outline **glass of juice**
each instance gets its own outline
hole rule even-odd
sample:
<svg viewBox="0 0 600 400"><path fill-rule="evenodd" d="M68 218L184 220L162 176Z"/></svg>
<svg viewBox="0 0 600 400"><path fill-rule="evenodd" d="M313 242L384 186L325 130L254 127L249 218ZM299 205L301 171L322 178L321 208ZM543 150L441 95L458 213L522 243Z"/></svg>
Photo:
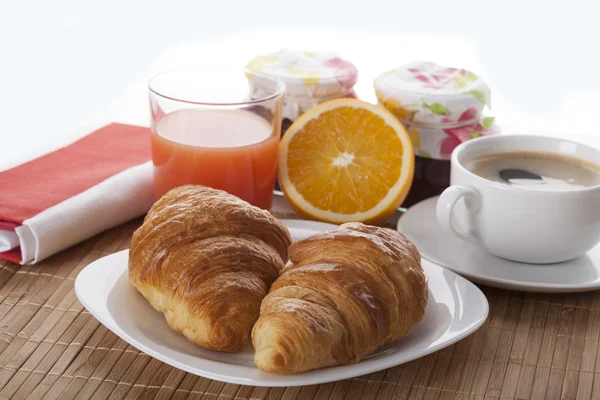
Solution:
<svg viewBox="0 0 600 400"><path fill-rule="evenodd" d="M149 92L152 121L152 158L154 166L154 191L157 199L172 188L188 184L197 184L224 190L258 207L269 209L271 205L277 166L278 148L281 126L281 111L283 99L284 85L279 79L244 69L216 68L187 68L162 73L149 80ZM252 90L248 83L252 80Z"/></svg>

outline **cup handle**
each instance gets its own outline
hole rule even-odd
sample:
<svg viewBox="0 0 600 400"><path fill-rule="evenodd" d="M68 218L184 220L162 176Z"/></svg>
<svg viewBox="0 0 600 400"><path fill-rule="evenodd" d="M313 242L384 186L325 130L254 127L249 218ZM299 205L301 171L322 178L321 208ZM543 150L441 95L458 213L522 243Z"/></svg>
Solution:
<svg viewBox="0 0 600 400"><path fill-rule="evenodd" d="M481 245L479 240L471 231L467 232L462 232L456 229L452 223L452 219L454 208L458 200L464 197L466 201L475 206L474 208L469 208L470 211L477 211L479 205L480 195L476 190L462 186L454 185L445 190L441 195L438 200L436 208L436 213L437 219L441 226L447 230L449 230L462 239L477 246Z"/></svg>

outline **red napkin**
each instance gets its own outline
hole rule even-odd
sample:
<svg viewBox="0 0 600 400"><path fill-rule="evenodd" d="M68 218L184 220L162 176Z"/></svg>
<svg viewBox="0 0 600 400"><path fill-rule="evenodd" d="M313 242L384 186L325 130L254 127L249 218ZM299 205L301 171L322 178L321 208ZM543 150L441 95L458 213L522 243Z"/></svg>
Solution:
<svg viewBox="0 0 600 400"><path fill-rule="evenodd" d="M14 229L41 212L87 190L122 171L149 161L151 156L149 128L113 123L94 132L72 144L27 163L0 173L0 229ZM17 248L0 254L0 257L16 262L21 260L20 250Z"/></svg>

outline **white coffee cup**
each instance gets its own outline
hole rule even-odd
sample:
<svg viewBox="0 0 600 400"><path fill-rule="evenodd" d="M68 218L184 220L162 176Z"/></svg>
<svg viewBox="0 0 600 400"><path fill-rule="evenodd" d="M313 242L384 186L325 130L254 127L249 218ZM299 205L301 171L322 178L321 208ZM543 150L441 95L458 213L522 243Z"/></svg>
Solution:
<svg viewBox="0 0 600 400"><path fill-rule="evenodd" d="M571 156L596 164L600 164L600 150L570 141L550 137L523 135L497 135L469 141L462 144L454 150L451 160L451 186L442 193L437 204L437 219L442 226L456 235L496 256L519 262L539 264L561 262L583 255L600 241L600 186L564 191L540 191L491 181L474 174L465 167L466 162L490 154L517 152L540 152Z"/></svg>

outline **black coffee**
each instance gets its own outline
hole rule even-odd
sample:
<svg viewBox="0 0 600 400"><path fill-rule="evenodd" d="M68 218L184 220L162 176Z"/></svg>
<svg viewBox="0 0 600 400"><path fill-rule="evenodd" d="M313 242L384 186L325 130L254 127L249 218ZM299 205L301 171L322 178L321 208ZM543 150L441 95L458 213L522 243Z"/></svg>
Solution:
<svg viewBox="0 0 600 400"><path fill-rule="evenodd" d="M486 179L514 186L525 187L532 190L553 191L575 190L600 185L600 166L571 156L539 152L511 152L492 154L480 157L465 163L465 167L474 173Z"/></svg>

